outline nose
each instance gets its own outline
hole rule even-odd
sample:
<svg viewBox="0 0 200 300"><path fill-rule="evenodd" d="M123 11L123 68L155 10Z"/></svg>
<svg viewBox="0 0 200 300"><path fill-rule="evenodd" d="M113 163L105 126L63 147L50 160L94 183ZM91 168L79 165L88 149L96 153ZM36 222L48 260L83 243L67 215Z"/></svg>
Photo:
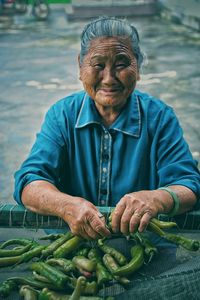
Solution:
<svg viewBox="0 0 200 300"><path fill-rule="evenodd" d="M102 83L105 84L112 84L115 80L115 75L114 70L110 67L105 67L103 71L102 79Z"/></svg>

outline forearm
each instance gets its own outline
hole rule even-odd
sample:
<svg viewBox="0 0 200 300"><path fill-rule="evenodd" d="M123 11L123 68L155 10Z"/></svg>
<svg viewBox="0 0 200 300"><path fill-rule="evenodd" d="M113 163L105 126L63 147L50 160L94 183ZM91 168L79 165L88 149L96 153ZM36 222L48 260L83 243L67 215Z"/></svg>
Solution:
<svg viewBox="0 0 200 300"><path fill-rule="evenodd" d="M22 201L25 206L29 209L37 213L45 215L54 215L59 217L63 219L69 226L71 231L76 235L82 236L84 238L90 238L94 239L106 236L110 234L109 230L105 227L105 220L99 217L99 213L101 217L101 215L96 207L90 202L83 198L69 195L61 192L53 185L51 183L44 181L33 181L26 186L23 190L22 195Z"/></svg>
<svg viewBox="0 0 200 300"><path fill-rule="evenodd" d="M178 185L167 186L171 189L171 190L175 192L178 197L180 201L180 205L179 210L176 214L180 214L193 209L194 206L197 200L196 195L188 188L184 186ZM167 197L165 201L169 201L168 203L171 203L172 203L171 205L169 204L168 204L167 209L164 213L168 213L170 210L170 205L171 207L172 210L173 204L171 201L173 199L170 199L171 197L168 192L163 190L159 190L163 195L163 197Z"/></svg>
<svg viewBox="0 0 200 300"><path fill-rule="evenodd" d="M33 181L24 188L22 194L22 201L26 208L30 209L31 211L45 215L55 215L63 218L63 207L67 207L69 205L70 207L70 203L72 200L72 196L65 194L61 192L52 184L46 181Z"/></svg>

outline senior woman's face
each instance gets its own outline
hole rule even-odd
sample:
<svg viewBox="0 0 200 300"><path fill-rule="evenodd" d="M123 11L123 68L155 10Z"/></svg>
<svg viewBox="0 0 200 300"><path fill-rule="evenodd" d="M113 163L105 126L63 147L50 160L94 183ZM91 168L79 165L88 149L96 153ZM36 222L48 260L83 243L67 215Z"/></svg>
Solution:
<svg viewBox="0 0 200 300"><path fill-rule="evenodd" d="M122 38L108 37L110 38L99 38L92 41L88 52L80 66L80 80L82 81L84 88L91 98L95 101L98 106L103 106L122 107L126 102L128 97L134 89L136 85L136 82L139 78L139 74L136 59L131 48L130 42Z"/></svg>

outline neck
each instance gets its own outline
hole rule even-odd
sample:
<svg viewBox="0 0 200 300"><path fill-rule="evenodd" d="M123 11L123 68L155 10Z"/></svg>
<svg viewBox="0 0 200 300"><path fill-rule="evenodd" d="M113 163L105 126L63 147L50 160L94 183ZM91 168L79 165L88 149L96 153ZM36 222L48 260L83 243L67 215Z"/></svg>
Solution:
<svg viewBox="0 0 200 300"><path fill-rule="evenodd" d="M107 127L111 125L117 118L121 111L123 107L124 106L116 107L112 107L114 106L108 107L110 106L103 107L105 106L100 106L97 104L96 103L96 107L101 117L102 123Z"/></svg>

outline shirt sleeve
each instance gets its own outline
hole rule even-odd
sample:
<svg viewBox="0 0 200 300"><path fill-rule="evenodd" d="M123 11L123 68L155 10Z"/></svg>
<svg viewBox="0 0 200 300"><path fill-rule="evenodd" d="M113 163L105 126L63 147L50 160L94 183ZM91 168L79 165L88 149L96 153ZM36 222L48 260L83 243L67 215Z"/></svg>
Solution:
<svg viewBox="0 0 200 300"><path fill-rule="evenodd" d="M58 187L61 174L61 167L64 163L66 159L66 141L62 135L60 127L57 120L54 106L52 106L47 113L43 124L40 132L36 135L36 140L32 148L28 157L24 162L19 170L15 174L15 182L14 199L20 204L22 204L21 199L21 194L24 187L28 184L33 181L40 180L46 180Z"/></svg>
<svg viewBox="0 0 200 300"><path fill-rule="evenodd" d="M160 117L159 124L160 124L155 131L155 135L154 140L157 144L156 151L156 155L157 167L159 179L159 186L180 185L186 186L193 191L196 195L198 200L196 207L200 208L199 207L200 203L200 173L198 169L197 162L193 158L190 150L188 145L183 136L183 132L178 120L176 116L171 107L166 106Z"/></svg>

